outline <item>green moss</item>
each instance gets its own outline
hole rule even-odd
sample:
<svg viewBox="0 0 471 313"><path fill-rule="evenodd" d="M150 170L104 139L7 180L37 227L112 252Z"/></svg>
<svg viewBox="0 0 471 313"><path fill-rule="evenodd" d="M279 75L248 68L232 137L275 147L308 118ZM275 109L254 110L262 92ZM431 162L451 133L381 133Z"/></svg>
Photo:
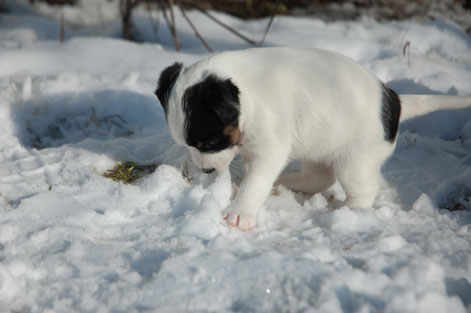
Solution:
<svg viewBox="0 0 471 313"><path fill-rule="evenodd" d="M123 163L119 163L111 170L106 171L103 175L104 177L109 178L115 181L120 182L127 184L132 183L138 179L142 177L146 176L154 172L157 166L155 165L139 165L134 162L127 161Z"/></svg>

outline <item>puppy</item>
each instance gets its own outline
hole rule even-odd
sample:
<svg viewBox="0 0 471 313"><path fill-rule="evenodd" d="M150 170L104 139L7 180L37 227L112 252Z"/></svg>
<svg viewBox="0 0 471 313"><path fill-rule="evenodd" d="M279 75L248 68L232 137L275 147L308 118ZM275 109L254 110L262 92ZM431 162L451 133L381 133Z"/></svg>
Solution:
<svg viewBox="0 0 471 313"><path fill-rule="evenodd" d="M268 195L274 183L284 185L293 190L308 193L317 193L330 187L337 179L347 194L345 205L351 207L370 207L377 196L381 166L394 150L400 121L437 110L471 106L471 97L406 95L399 96L373 75L349 58L335 53L316 49L288 48L259 48L240 51L226 52L212 55L186 68L180 63L172 64L161 73L155 93L165 111L169 132L176 142L187 147L195 164L205 173L226 169L238 152L242 155L244 174L238 193L224 214L227 224L248 231L255 226L257 213ZM279 175L290 160L303 160L303 169L300 173Z"/></svg>

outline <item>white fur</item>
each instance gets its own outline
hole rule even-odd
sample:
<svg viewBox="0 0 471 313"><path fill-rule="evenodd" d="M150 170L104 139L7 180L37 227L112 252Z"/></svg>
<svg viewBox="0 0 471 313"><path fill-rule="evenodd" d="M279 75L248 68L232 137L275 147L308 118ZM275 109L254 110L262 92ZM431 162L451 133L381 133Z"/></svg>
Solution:
<svg viewBox="0 0 471 313"><path fill-rule="evenodd" d="M239 125L242 136L241 147L211 155L201 153L196 149L189 147L194 161L201 169L210 166L220 170L227 167L237 152L242 154L245 174L236 197L227 209L225 214L228 224L247 230L254 227L258 210L262 206L274 183L283 184L297 191L316 193L329 187L338 179L347 194L346 205L354 207L366 207L372 205L377 193L381 166L394 149L395 144L385 140L384 129L381 121L382 97L382 85L378 79L349 58L335 53L314 49L284 48L261 48L215 54L183 70L176 82L169 99L168 125L172 135L178 143L185 144L183 129L185 114L182 109L181 100L186 89L213 73L224 79L229 78L239 88L241 109ZM304 160L303 170L299 173L278 176L289 161L295 159ZM409 109L410 115L420 114L420 110ZM420 102L416 97L412 102Z"/></svg>

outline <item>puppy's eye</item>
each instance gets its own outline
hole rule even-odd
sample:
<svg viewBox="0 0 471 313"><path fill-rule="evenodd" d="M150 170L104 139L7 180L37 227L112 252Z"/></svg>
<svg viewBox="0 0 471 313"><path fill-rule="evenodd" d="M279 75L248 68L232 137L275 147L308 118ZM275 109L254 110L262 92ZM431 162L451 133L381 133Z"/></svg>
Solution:
<svg viewBox="0 0 471 313"><path fill-rule="evenodd" d="M217 139L209 139L211 140L204 141L200 141L196 143L195 147L202 152L205 152L210 151L215 149L219 142Z"/></svg>

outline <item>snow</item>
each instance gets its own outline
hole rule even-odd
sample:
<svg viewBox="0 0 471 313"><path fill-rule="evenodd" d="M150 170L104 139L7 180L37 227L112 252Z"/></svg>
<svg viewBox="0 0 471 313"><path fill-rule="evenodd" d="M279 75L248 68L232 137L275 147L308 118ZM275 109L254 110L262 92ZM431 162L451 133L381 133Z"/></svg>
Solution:
<svg viewBox="0 0 471 313"><path fill-rule="evenodd" d="M253 232L241 232L226 226L221 215L240 179L240 160L233 164L231 173L203 175L189 165L192 181L182 178L180 165L187 161L186 150L174 145L167 132L163 112L153 93L159 72L175 60L190 64L207 54L178 13L177 18L183 51L177 54L163 22L159 30L160 44L156 42L145 10L136 11L136 24L144 44L120 40L118 20L104 15L94 24L72 9L63 11L67 21L66 42L59 42L58 8L41 6L30 10L23 1L4 1L12 9L0 21L0 312L455 312L471 312L471 110L437 112L402 124L396 152L383 168L384 180L374 207L361 210L344 207L332 209L332 204L346 197L339 185L319 195L296 194L280 186L266 201ZM276 19L264 45L313 46L338 51L355 59L400 93L417 93L471 95L471 41L464 31L448 21L378 23L372 20L326 23L315 19L282 17ZM132 185L120 184L100 175L118 162L127 160L159 165L156 172ZM249 46L196 12L188 13L214 50L241 49ZM261 37L268 19L246 22L218 13L213 13L226 22L254 38ZM410 67L401 49L410 40ZM444 210L461 201L461 210Z"/></svg>

